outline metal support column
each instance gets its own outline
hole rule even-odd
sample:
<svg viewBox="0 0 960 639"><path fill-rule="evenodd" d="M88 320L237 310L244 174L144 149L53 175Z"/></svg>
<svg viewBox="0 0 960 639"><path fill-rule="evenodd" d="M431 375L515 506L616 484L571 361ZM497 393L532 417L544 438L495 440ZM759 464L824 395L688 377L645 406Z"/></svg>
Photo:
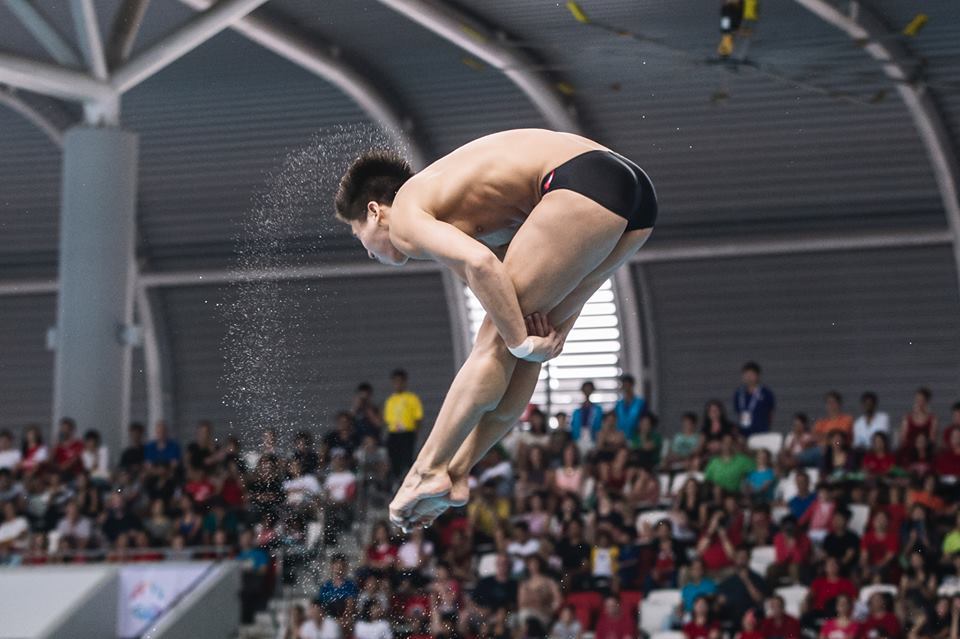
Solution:
<svg viewBox="0 0 960 639"><path fill-rule="evenodd" d="M59 281L55 350L53 420L69 415L77 420L80 429L96 428L101 432L105 445L117 452L128 419L130 395L131 353L128 330L132 323L136 271L134 243L138 142L135 134L113 127L98 128L75 127L65 134L61 203Z"/></svg>

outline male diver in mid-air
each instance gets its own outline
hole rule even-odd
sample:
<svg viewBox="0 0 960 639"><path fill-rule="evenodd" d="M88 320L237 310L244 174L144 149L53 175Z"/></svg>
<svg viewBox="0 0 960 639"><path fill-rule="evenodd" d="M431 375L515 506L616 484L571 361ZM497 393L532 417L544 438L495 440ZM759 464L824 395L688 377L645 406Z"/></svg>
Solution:
<svg viewBox="0 0 960 639"><path fill-rule="evenodd" d="M637 164L593 141L577 135L538 129L516 129L488 135L466 144L414 174L407 162L392 152L370 151L354 161L342 178L335 200L336 216L347 223L373 259L399 267L411 259L431 259L446 265L469 286L487 313L471 353L453 381L430 434L390 506L390 521L404 529L429 524L450 506L463 506L469 498L468 472L508 432L525 409L534 390L542 363L560 354L566 338L587 299L650 237L657 215L657 200L651 180Z"/></svg>

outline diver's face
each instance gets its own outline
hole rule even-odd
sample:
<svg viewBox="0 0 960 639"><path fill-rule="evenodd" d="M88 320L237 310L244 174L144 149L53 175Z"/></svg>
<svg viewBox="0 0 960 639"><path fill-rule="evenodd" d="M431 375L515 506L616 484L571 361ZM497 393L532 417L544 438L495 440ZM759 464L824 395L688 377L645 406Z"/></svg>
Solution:
<svg viewBox="0 0 960 639"><path fill-rule="evenodd" d="M358 238L367 251L369 257L387 265L396 266L401 266L406 263L408 257L397 250L390 240L389 235L389 226L386 215L390 208L371 201L368 207L368 213L365 219L351 221L351 228L354 236Z"/></svg>

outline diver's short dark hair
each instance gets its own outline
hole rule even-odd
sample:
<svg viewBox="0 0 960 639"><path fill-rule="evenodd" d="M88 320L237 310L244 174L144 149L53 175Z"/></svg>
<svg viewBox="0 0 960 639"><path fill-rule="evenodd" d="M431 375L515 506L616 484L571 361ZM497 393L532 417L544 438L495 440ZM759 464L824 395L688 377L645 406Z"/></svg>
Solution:
<svg viewBox="0 0 960 639"><path fill-rule="evenodd" d="M335 212L338 217L346 221L360 220L365 216L368 202L374 201L391 206L398 189L414 174L410 165L400 154L387 150L370 150L354 160L341 179L335 198Z"/></svg>

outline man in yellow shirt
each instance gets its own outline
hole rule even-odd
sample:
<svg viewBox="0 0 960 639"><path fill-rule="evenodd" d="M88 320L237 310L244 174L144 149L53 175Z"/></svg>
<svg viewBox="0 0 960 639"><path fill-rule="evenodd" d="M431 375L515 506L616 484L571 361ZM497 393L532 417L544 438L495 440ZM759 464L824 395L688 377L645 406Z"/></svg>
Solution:
<svg viewBox="0 0 960 639"><path fill-rule="evenodd" d="M390 376L395 391L387 398L382 415L387 427L387 447L390 455L391 471L397 477L401 477L413 462L415 444L418 430L423 417L423 408L418 396L407 389L408 375L404 369L395 369Z"/></svg>

